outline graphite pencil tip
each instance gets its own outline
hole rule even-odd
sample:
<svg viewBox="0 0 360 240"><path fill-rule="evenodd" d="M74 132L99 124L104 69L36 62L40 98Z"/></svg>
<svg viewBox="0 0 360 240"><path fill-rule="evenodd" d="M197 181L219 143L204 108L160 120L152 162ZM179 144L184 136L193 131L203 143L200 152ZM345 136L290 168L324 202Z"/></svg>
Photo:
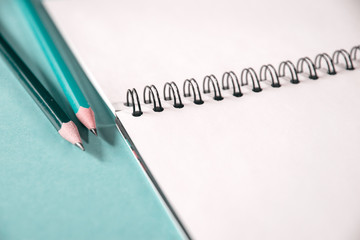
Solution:
<svg viewBox="0 0 360 240"><path fill-rule="evenodd" d="M96 129L96 127L95 116L93 111L90 106L89 108L79 107L79 109L77 113L76 112L76 116L83 125L90 130L92 129Z"/></svg>
<svg viewBox="0 0 360 240"><path fill-rule="evenodd" d="M75 143L75 147L76 146L82 150L83 151L85 151L85 149L82 143L78 142L79 143Z"/></svg>
<svg viewBox="0 0 360 240"><path fill-rule="evenodd" d="M96 136L98 136L97 131L97 130L98 129L94 128L89 130Z"/></svg>
<svg viewBox="0 0 360 240"><path fill-rule="evenodd" d="M78 143L82 143L80 135L76 126L73 121L70 121L66 123L62 123L60 130L58 132L62 137L71 143L76 145L81 149L83 149L83 146L78 146Z"/></svg>

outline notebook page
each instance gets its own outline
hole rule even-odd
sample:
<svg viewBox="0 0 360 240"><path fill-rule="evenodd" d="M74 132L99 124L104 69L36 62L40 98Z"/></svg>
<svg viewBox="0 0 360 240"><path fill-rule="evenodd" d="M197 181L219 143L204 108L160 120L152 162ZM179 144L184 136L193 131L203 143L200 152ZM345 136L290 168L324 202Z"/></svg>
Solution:
<svg viewBox="0 0 360 240"><path fill-rule="evenodd" d="M360 94L360 70L341 72L334 76L323 76L317 81L302 79L301 83L297 85L283 83L280 89L268 88L257 94L249 93L239 99L228 94L222 102L208 100L203 106L186 106L180 110L171 108L161 113L149 113L137 118L123 112L117 113L135 145L170 202L195 239L248 239L301 240L305 239L350 240L359 239L360 211L360 161Z"/></svg>
<svg viewBox="0 0 360 240"><path fill-rule="evenodd" d="M262 0L247 1L227 0L216 1L196 0L169 1L163 0L146 1L142 0L53 0L44 2L46 7L79 60L81 61L92 77L94 83L114 111L123 109L127 89L135 87L140 93L145 85L154 84L161 91L164 83L174 81L181 87L183 80L194 77L201 83L205 75L212 74L220 78L223 72L233 70L238 74L242 68L251 67L257 69L263 64L275 64L288 59L293 61L304 56L314 57L314 55L323 52L331 52L336 49L358 45L358 38L353 38L358 30L356 23L360 21L359 13L360 3L355 0L323 0L315 1L311 0L297 1L275 0L268 1Z"/></svg>

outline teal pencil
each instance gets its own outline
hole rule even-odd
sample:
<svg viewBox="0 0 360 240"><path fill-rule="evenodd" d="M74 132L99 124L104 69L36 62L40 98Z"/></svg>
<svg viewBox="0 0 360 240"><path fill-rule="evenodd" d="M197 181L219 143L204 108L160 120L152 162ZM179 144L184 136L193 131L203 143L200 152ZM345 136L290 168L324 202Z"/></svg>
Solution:
<svg viewBox="0 0 360 240"><path fill-rule="evenodd" d="M37 12L31 0L18 0L19 5L24 13L25 17L30 25L49 62L55 75L63 90L72 108L80 122L93 133L97 135L95 118L94 113L86 99L75 80L55 44L46 29L37 13Z"/></svg>
<svg viewBox="0 0 360 240"><path fill-rule="evenodd" d="M58 104L55 100L40 82L28 67L17 54L3 36L0 31L0 52L7 61L7 62L24 87L55 128L62 137L73 144L74 144L81 149L84 150L80 136L78 130L76 126Z"/></svg>

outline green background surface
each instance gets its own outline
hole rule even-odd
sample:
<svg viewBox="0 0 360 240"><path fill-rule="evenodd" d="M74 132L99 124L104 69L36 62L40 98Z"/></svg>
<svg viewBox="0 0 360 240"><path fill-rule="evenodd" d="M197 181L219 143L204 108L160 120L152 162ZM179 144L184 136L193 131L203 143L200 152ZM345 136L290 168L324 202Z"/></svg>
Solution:
<svg viewBox="0 0 360 240"><path fill-rule="evenodd" d="M12 73L1 56L0 61L0 210L0 240L15 239L33 240L48 239L54 240L59 239L88 239L177 239L183 237L136 159L115 127L114 118L90 83L84 78L79 84L96 114L99 137L95 137L76 121L83 139L86 152L81 151L61 138ZM76 119L41 50L15 1L11 0L0 0L0 28L8 37L17 51L72 119Z"/></svg>

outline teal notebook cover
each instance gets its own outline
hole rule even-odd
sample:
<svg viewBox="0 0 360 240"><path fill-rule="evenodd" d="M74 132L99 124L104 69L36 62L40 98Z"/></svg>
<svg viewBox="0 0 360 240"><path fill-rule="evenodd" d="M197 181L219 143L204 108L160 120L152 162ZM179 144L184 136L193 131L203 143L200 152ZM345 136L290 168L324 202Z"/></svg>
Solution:
<svg viewBox="0 0 360 240"><path fill-rule="evenodd" d="M123 138L116 128L113 116L89 82L83 81L79 83L95 112L98 125L99 137L95 137L76 121L85 144L86 152L81 151L61 138L13 74L3 58L0 58L0 133L0 236L0 240L17 239L32 240L55 239L88 239L181 239L183 236L176 223ZM17 51L68 114L75 120L74 115L42 51L15 1L11 0L1 0L0 5L0 30L6 32Z"/></svg>

